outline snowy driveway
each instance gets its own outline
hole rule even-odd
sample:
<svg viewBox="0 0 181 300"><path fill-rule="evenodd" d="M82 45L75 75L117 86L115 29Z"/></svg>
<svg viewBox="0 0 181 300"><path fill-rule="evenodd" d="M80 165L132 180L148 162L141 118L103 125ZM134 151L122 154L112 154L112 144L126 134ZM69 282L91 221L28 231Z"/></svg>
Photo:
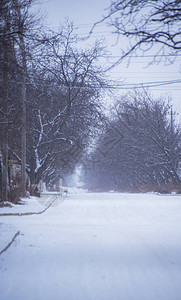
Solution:
<svg viewBox="0 0 181 300"><path fill-rule="evenodd" d="M83 193L69 195L64 202L50 208L43 215L38 215L19 217L0 217L0 250L7 244L16 231L20 230L20 234L10 248L0 256L0 300L9 300L105 300L181 300L181 196L160 196L149 194L101 194ZM19 208L27 211L31 208L44 209L36 200L29 200L29 204ZM10 210L18 210L17 207Z"/></svg>

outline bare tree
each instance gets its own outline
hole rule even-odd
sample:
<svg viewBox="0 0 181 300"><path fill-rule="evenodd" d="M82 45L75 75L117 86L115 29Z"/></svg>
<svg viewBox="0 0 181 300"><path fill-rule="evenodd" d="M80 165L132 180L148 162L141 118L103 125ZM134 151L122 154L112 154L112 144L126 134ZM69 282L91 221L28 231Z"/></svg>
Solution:
<svg viewBox="0 0 181 300"><path fill-rule="evenodd" d="M109 25L113 28L113 33L118 34L118 40L120 35L124 36L128 39L127 48L126 50L122 51L122 56L118 63L127 55L137 54L137 50L143 54L155 45L159 45L155 49L155 57L157 61L163 58L171 61L171 63L181 50L181 41L180 37L181 31L180 23L181 19L181 0L154 1L154 0L149 1L145 0L139 1L131 0L115 1L111 0L111 5L107 8L107 12L101 21L97 22L94 26L95 26L101 22L107 21Z"/></svg>
<svg viewBox="0 0 181 300"><path fill-rule="evenodd" d="M32 75L29 80L33 83L28 88L32 89L29 94L30 98L28 106L28 140L27 144L28 152L28 166L27 171L30 176L32 184L36 184L43 178L54 177L58 169L67 168L73 169L77 158L80 157L80 148L82 152L89 135L89 129L93 122L95 123L98 117L99 105L98 101L101 91L101 86L106 82L104 70L100 67L99 60L105 53L104 47L98 42L86 49L77 48L78 37L74 33L72 24L66 23L58 33L52 32L48 35L44 37L44 42L40 48L37 57L37 63L32 65ZM71 159L74 155L75 160Z"/></svg>
<svg viewBox="0 0 181 300"><path fill-rule="evenodd" d="M173 114L170 118L171 108L169 104L162 100L155 100L147 93L137 93L128 98L122 99L121 103L119 102L115 110L115 119L111 121L99 143L95 153L93 153L93 161L97 160L92 178L98 186L124 190L138 190L142 188L155 189L163 186L169 183L179 187L180 181L178 170L181 150L180 143L181 131L174 121Z"/></svg>

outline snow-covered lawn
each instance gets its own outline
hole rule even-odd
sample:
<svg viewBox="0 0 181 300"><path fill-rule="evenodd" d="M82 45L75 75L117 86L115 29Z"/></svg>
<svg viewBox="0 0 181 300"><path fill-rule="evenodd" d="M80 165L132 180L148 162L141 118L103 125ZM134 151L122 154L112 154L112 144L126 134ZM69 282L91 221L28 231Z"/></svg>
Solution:
<svg viewBox="0 0 181 300"><path fill-rule="evenodd" d="M28 216L12 216L0 217L0 251L6 246L19 229L20 233L9 249L0 255L0 300L7 300L94 300L181 300L181 196L162 196L151 194L80 193L69 195L64 202L58 201L43 214ZM0 212L36 211L46 208L34 198L26 200L26 205L13 208L1 208ZM48 202L51 196L47 195L42 199Z"/></svg>

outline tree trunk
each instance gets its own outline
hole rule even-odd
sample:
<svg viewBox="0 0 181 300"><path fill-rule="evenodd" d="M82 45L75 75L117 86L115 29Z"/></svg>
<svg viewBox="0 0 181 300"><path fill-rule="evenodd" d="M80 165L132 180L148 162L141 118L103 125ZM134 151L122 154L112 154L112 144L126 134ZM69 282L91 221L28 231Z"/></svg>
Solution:
<svg viewBox="0 0 181 300"><path fill-rule="evenodd" d="M3 110L2 139L2 178L1 197L1 201L3 202L8 200L8 116L8 67L8 44L5 40L4 43L3 47L4 55L3 74Z"/></svg>

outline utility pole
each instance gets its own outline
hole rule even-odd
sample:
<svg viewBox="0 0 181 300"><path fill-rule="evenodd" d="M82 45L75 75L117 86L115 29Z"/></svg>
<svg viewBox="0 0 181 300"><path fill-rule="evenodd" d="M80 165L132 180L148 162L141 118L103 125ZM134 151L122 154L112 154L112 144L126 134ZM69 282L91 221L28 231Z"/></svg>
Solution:
<svg viewBox="0 0 181 300"><path fill-rule="evenodd" d="M22 65L22 87L21 108L21 119L22 123L21 140L21 186L22 196L25 197L26 195L26 75L27 71L26 58L26 51L24 39L23 34L23 32L19 32L20 49L21 53ZM16 8L18 13L18 19L19 25L21 28L22 21L21 8L20 4L18 0L14 0L16 4Z"/></svg>
<svg viewBox="0 0 181 300"><path fill-rule="evenodd" d="M26 62L25 51L24 42L22 42L23 47L22 52L22 63L23 67L22 82L22 153L21 158L22 162L21 173L21 178L22 192L22 196L26 196Z"/></svg>

